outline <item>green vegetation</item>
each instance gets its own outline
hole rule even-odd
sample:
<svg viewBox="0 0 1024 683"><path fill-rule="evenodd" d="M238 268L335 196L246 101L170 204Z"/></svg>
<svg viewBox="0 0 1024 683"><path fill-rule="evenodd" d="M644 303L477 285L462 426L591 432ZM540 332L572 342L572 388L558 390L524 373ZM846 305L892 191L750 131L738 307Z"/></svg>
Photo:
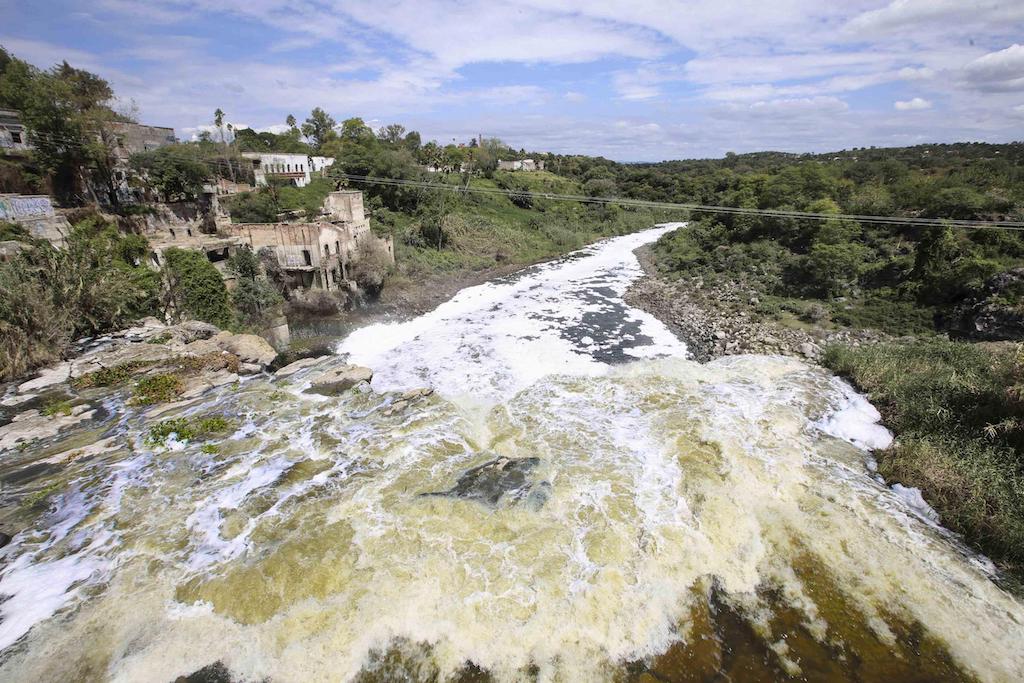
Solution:
<svg viewBox="0 0 1024 683"><path fill-rule="evenodd" d="M186 418L177 418L163 421L151 428L145 442L151 446L163 446L173 433L179 441L191 441L226 432L231 428L232 424L229 420L221 416L211 416L196 421ZM204 453L217 453L217 448L211 444L205 444L202 449Z"/></svg>
<svg viewBox="0 0 1024 683"><path fill-rule="evenodd" d="M175 144L133 155L131 162L132 167L138 174L144 174L149 185L158 192L164 201L192 201L198 198L210 173L203 150L199 145Z"/></svg>
<svg viewBox="0 0 1024 683"><path fill-rule="evenodd" d="M934 329L930 317L939 319L941 328L956 321L955 309L981 294L983 282L993 275L1024 263L1024 240L1014 232L865 224L846 219L814 220L695 212L690 227L664 237L655 247L656 263L668 274L739 280L771 297L822 302L836 323L872 327L898 334ZM1024 216L1024 150L1020 145L983 146L984 157L929 154L938 147L870 151L869 158L773 157L768 162L757 155L690 164L697 174L675 182L667 198L739 207L804 211L827 214L872 214L982 219ZM682 161L622 172L616 183L642 193L635 180L639 176L652 183L662 180L661 167L673 168Z"/></svg>
<svg viewBox="0 0 1024 683"><path fill-rule="evenodd" d="M135 405L148 405L173 401L184 391L184 382L178 374L164 373L144 377L139 380L133 389L131 403Z"/></svg>
<svg viewBox="0 0 1024 683"><path fill-rule="evenodd" d="M899 435L895 443L880 455L880 473L888 480L920 488L926 500L939 512L945 525L964 534L968 541L987 554L1020 570L1024 565L1024 461L1019 457L1024 441L1024 361L1021 348L1005 344L972 344L939 340L910 343L892 343L857 348L829 347L823 362L839 374L849 377L881 411L885 423Z"/></svg>
<svg viewBox="0 0 1024 683"><path fill-rule="evenodd" d="M121 234L116 227L96 217L89 217L77 224L61 250L46 242L29 240L25 249L9 261L0 263L0 379L12 379L31 369L61 358L74 339L109 332L137 319L157 312L158 274L139 263L148 249L141 236Z"/></svg>
<svg viewBox="0 0 1024 683"><path fill-rule="evenodd" d="M260 261L248 248L239 249L229 260L228 267L236 277L235 287L231 294L231 301L248 326L259 327L266 323L271 314L280 309L283 299L275 287L263 276Z"/></svg>
<svg viewBox="0 0 1024 683"><path fill-rule="evenodd" d="M94 371L71 380L73 388L80 389L99 387L118 386L128 382L135 376L136 371L148 365L147 363L133 361Z"/></svg>
<svg viewBox="0 0 1024 683"><path fill-rule="evenodd" d="M202 252L171 248L164 252L166 270L164 299L166 309L176 316L192 318L208 322L223 328L231 326L235 318L221 274Z"/></svg>
<svg viewBox="0 0 1024 683"><path fill-rule="evenodd" d="M62 415L67 416L71 414L72 408L70 401L66 400L52 400L43 405L41 412L44 416L51 416Z"/></svg>

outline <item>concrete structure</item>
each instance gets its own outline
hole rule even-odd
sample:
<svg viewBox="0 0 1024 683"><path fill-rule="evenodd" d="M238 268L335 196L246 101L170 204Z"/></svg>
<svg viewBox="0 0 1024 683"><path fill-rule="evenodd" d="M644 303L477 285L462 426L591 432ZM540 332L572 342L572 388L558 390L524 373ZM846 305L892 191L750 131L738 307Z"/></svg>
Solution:
<svg viewBox="0 0 1024 683"><path fill-rule="evenodd" d="M292 287L333 290L342 289L352 290L354 286L350 269L363 255L363 249L373 249L391 263L395 261L391 238L377 238L372 232L363 208L362 193L358 191L340 191L329 194L324 203L324 220L304 223L246 223L223 225L221 230L257 252L265 247L273 250Z"/></svg>
<svg viewBox="0 0 1024 683"><path fill-rule="evenodd" d="M115 162L114 176L118 184L117 191L121 202L128 203L144 202L147 198L147 191L142 187L133 187L130 180L135 173L130 167L129 161L132 155L157 149L177 142L173 128L147 125L128 122L112 122L105 124L103 137L110 146Z"/></svg>
<svg viewBox="0 0 1024 683"><path fill-rule="evenodd" d="M525 159L521 160L498 160L498 170L507 171L543 171L545 167L545 161L536 161L532 159Z"/></svg>
<svg viewBox="0 0 1024 683"><path fill-rule="evenodd" d="M71 227L66 218L54 210L50 197L45 195L1 194L0 199L0 221L15 223L22 226L34 237L48 240L57 248L63 247L66 236L70 233Z"/></svg>
<svg viewBox="0 0 1024 683"><path fill-rule="evenodd" d="M127 122L110 122L103 127L113 138L113 152L115 157L126 166L128 161L132 155L142 152L151 151L177 142L173 128L147 125Z"/></svg>
<svg viewBox="0 0 1024 683"><path fill-rule="evenodd" d="M325 169L334 164L334 158L318 156L308 156L304 154L272 153L256 153L248 152L241 155L251 161L256 186L266 186L271 178L286 181L298 187L304 187L310 182L312 178L322 176Z"/></svg>
<svg viewBox="0 0 1024 683"><path fill-rule="evenodd" d="M27 138L27 132L21 121L19 111L0 108L0 150L7 152L12 151L16 152L29 150L31 146Z"/></svg>

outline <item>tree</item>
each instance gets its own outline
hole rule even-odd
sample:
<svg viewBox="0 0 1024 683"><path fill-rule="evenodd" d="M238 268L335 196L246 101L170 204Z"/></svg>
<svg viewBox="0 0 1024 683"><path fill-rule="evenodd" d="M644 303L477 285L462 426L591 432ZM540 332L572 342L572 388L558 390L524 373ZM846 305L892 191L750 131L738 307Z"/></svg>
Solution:
<svg viewBox="0 0 1024 683"><path fill-rule="evenodd" d="M297 129L297 122L294 115L289 114L286 119L286 125L291 129Z"/></svg>
<svg viewBox="0 0 1024 683"><path fill-rule="evenodd" d="M275 287L261 276L260 260L247 248L241 248L232 255L228 262L228 267L237 277L235 288L231 293L231 299L234 306L241 314L247 324L256 326L265 322L267 315L281 304L282 298Z"/></svg>
<svg viewBox="0 0 1024 683"><path fill-rule="evenodd" d="M50 178L58 200L67 204L79 201L83 193L89 190L86 174L96 157L96 141L102 123L117 116L106 104L113 94L108 84L98 76L63 64L48 71L41 71L25 62L4 53L5 66L0 77L0 106L18 110L33 146L33 156ZM109 148L99 156L108 156Z"/></svg>
<svg viewBox="0 0 1024 683"><path fill-rule="evenodd" d="M405 127L397 123L382 127L377 132L377 138L382 142L389 145L395 146L402 142L405 132Z"/></svg>
<svg viewBox="0 0 1024 683"><path fill-rule="evenodd" d="M334 135L335 120L321 108L315 107L301 128L303 135L310 140L315 151L320 152L324 144L330 140Z"/></svg>
<svg viewBox="0 0 1024 683"><path fill-rule="evenodd" d="M221 142L224 143L225 139L224 138L223 128L224 118L224 112L219 108L217 108L214 113L214 122L215 126L218 130L220 135Z"/></svg>
<svg viewBox="0 0 1024 683"><path fill-rule="evenodd" d="M222 327L230 326L235 321L225 285L219 272L202 252L171 248L164 252L165 268L164 311L178 319L191 317Z"/></svg>
<svg viewBox="0 0 1024 683"><path fill-rule="evenodd" d="M130 165L145 178L161 195L165 201L187 201L194 200L202 193L203 187L209 175L209 169L201 157L199 149L195 145L178 144L162 147L156 150L134 154L130 160Z"/></svg>

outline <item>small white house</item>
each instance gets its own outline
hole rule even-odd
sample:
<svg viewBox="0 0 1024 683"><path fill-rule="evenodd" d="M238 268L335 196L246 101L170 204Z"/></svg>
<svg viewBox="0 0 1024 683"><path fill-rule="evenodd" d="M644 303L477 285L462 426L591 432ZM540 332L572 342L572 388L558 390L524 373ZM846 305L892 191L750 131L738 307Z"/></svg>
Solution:
<svg viewBox="0 0 1024 683"><path fill-rule="evenodd" d="M321 175L325 169L334 163L334 158L318 156L308 156L304 154L276 153L243 153L242 156L252 161L256 186L264 186L268 184L268 178L277 178L285 180L298 187L304 187L310 182L311 178Z"/></svg>

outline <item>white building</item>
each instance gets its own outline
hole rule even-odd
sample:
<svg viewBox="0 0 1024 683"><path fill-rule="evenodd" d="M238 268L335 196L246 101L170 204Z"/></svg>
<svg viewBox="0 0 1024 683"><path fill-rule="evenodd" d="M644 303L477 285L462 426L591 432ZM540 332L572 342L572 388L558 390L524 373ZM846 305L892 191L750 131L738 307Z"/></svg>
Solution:
<svg viewBox="0 0 1024 683"><path fill-rule="evenodd" d="M498 160L498 170L509 171L543 171L545 168L545 162L542 160L525 159L523 160Z"/></svg>
<svg viewBox="0 0 1024 683"><path fill-rule="evenodd" d="M304 154L276 153L243 153L242 156L252 161L256 186L264 186L268 184L268 178L275 178L285 180L298 187L304 187L315 177L322 175L324 170L334 163L334 158L318 156L308 156Z"/></svg>

